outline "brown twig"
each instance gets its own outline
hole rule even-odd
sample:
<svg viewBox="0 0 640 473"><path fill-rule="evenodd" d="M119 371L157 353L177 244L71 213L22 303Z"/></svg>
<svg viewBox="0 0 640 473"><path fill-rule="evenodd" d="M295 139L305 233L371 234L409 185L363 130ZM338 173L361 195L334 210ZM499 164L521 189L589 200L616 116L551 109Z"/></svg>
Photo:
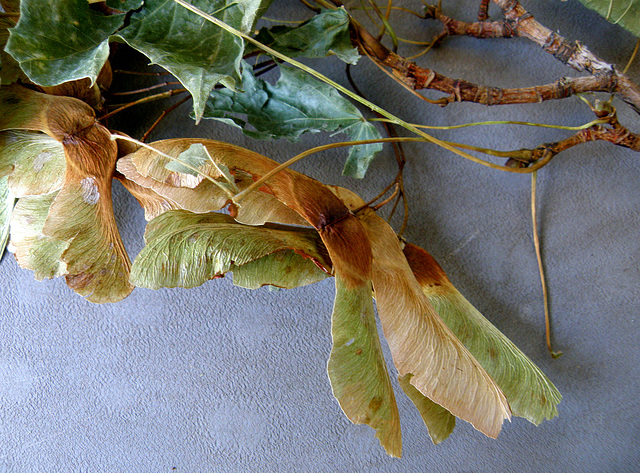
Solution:
<svg viewBox="0 0 640 473"><path fill-rule="evenodd" d="M102 121L124 110L133 106L157 100L168 98L181 93L187 92L187 90L183 88L176 89L172 89L166 92L145 97L129 103L125 104L114 110L102 116L99 120Z"/></svg>
<svg viewBox="0 0 640 473"><path fill-rule="evenodd" d="M171 112L190 99L191 99L191 95L190 95L183 98L162 112L161 114L140 139L141 142L145 142L149 135L166 116Z"/></svg>
<svg viewBox="0 0 640 473"><path fill-rule="evenodd" d="M613 87L612 92L619 96L633 108L636 112L640 113L640 87L632 81L624 74L618 73L614 65L610 64L594 55L587 47L578 41L571 42L541 24L516 0L491 0L501 8L506 19L516 22L516 31L518 36L525 37L539 45L546 51L564 63L579 71L586 71L593 75L601 75L610 76Z"/></svg>
<svg viewBox="0 0 640 473"><path fill-rule="evenodd" d="M447 36L464 35L479 38L511 38L517 36L516 27L516 23L514 20L490 21L481 20L473 23L457 20L443 14L439 6L433 5L427 5L425 8L425 19L435 19L439 21L443 24L444 32L437 37L438 41Z"/></svg>
<svg viewBox="0 0 640 473"><path fill-rule="evenodd" d="M120 96L133 95L137 94L151 91L160 88L168 86L177 85L181 83L178 81L172 81L166 82L156 84L152 86L147 87L135 90L120 92L111 93L110 96Z"/></svg>
<svg viewBox="0 0 640 473"><path fill-rule="evenodd" d="M488 9L490 0L481 0L478 12L478 21L486 21L489 17L488 13Z"/></svg>
<svg viewBox="0 0 640 473"><path fill-rule="evenodd" d="M597 124L585 129L581 130L572 136L563 140L553 143L544 144L532 150L530 154L526 153L523 154L521 150L514 151L514 155L513 159L522 163L526 166L532 163L535 163L530 169L540 169L539 163L544 159L548 162L558 154L568 149L581 144L594 141L606 141L618 146L624 147L640 153L640 135L631 132L619 123L615 110L611 108L609 102L603 102L597 105L594 111L599 118L607 118L608 124Z"/></svg>
<svg viewBox="0 0 640 473"><path fill-rule="evenodd" d="M502 88L480 85L463 80L450 78L406 59L391 51L378 41L354 20L354 32L356 43L363 53L382 65L390 68L397 79L413 90L430 89L442 92L448 95L435 102L443 106L453 102L472 102L487 105L537 103L548 100L565 98L579 93L594 92L604 92L619 93L621 78L612 71L591 76L575 78L562 78L550 84L523 88ZM640 94L637 102L640 106Z"/></svg>

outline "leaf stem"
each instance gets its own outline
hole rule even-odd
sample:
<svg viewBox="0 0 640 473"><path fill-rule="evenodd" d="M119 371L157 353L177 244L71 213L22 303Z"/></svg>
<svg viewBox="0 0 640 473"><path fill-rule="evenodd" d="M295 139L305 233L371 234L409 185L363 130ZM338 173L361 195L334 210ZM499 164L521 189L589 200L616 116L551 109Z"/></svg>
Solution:
<svg viewBox="0 0 640 473"><path fill-rule="evenodd" d="M517 125L537 127L557 129L573 131L579 131L598 124L608 123L608 120L604 119L597 119L582 125L576 126L569 126L545 124L520 121L509 121L505 120L487 121L469 123L457 125L443 126L436 126L413 124L416 128L420 128L438 130L449 130L477 126L502 125ZM368 121L378 121L390 123L392 121L382 118L379 119L373 118Z"/></svg>

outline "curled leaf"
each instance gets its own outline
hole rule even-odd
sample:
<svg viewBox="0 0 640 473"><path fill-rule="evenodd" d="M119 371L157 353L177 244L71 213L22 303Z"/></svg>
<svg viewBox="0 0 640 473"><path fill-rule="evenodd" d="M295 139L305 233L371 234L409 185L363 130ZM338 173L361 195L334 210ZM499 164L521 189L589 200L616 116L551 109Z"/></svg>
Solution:
<svg viewBox="0 0 640 473"><path fill-rule="evenodd" d="M219 210L227 204L228 196L215 185L208 180L203 180L193 188L176 186L175 182L185 182L178 172L172 171L166 173L166 180L161 180L164 173L154 173L142 165L138 168L137 163L143 162L148 158L155 160L156 156L146 150L140 150L133 156L128 156L120 159L117 164L117 170L124 175L126 179L133 182L142 188L150 190L154 194L148 193L139 201L144 208L148 220L156 215L162 208L180 208L197 213L204 213ZM165 158L160 157L156 159L166 163L170 161ZM163 202L156 202L158 198Z"/></svg>
<svg viewBox="0 0 640 473"><path fill-rule="evenodd" d="M64 168L57 162L50 174L64 170L62 185L58 188L59 176L52 177L53 186L48 190L57 189L46 212L41 230L12 228L12 233L25 233L25 266L37 266L26 262L40 250L34 249L32 243L37 240L36 248L44 248L47 255L59 255L59 261L55 262L48 256L46 268L41 271L44 277L64 274L68 285L92 302L107 302L119 300L127 296L133 288L128 281L130 263L117 229L111 201L111 185L117 157L117 148L108 130L96 122L93 109L75 98L50 96L13 85L0 88L0 101L13 115L0 115L0 129L32 130L46 133L63 147L65 161ZM49 140L37 137L38 146L32 146L34 155L30 158L23 154L13 154L16 169L30 163L31 167L42 164L44 156L40 155L42 142L52 147L52 156L45 157L59 161L59 149ZM63 246L65 250L60 254L55 252ZM31 225L27 215L24 225ZM44 199L36 204L43 205L48 200ZM41 207L39 215L45 214Z"/></svg>
<svg viewBox="0 0 640 473"><path fill-rule="evenodd" d="M128 179L145 188L151 189L165 200L165 204L149 203L142 205L146 208L165 206L183 209L198 213L216 211L225 207L229 201L228 195L206 178L194 188L178 187L174 184L183 180L179 173L167 168L170 160L148 149L142 148L118 161L117 169ZM209 160L202 160L198 170L203 174L213 178L220 177L220 168L226 169L233 178L235 187L241 191L278 164L273 161L243 148L212 140L176 139L157 142L152 144L155 148L171 156L178 156L198 143L205 145L209 156L213 159L214 163ZM240 222L252 225L259 225L268 222L296 225L308 225L307 221L292 208L281 202L275 197L269 187L265 186L266 192L255 192L248 195L238 207L236 219Z"/></svg>
<svg viewBox="0 0 640 473"><path fill-rule="evenodd" d="M127 296L133 288L128 281L130 263L117 229L112 209L110 181L104 182L91 175L79 179L69 180L58 194L52 204L43 230L44 234L58 240L68 242L68 246L60 259L68 266L65 273L67 284L79 294L96 303L115 302Z"/></svg>
<svg viewBox="0 0 640 473"><path fill-rule="evenodd" d="M353 422L366 423L376 429L378 438L391 455L400 455L400 435L396 417L397 410L390 383L378 344L371 303L371 249L367 235L360 223L328 188L315 180L289 169L284 169L267 180L259 191L273 196L303 218L317 230L328 252L336 278L337 295L333 316L334 353L329 369L334 393L346 414ZM233 175L245 174L255 181L279 166L275 161L245 149L225 143L207 140L198 140L206 147L214 162L226 166ZM203 272L199 266L185 268L181 275L168 260L162 270L172 275L168 284L196 284L230 269L231 259L227 255L218 261L207 260ZM151 144L157 149L174 157L188 148L197 140L166 140ZM360 361L356 352L344 354L343 347L353 336L362 337L362 348L367 354L367 360ZM153 151L140 149L128 157L140 169L138 163ZM353 366L362 366L361 362L373 371L368 375L353 372ZM137 259L134 265L134 280L153 279L139 276L136 271ZM359 330L341 343L349 330ZM190 248L183 248L187 252L202 239L196 237ZM354 394L364 387L363 393ZM231 239L241 238L229 235ZM233 258L234 265L239 259ZM176 240L173 246L180 245Z"/></svg>
<svg viewBox="0 0 640 473"><path fill-rule="evenodd" d="M135 198L144 210L145 214L145 219L149 221L163 213L170 210L175 210L183 208L170 199L166 198L159 194L151 188L144 187L133 181L121 175L116 177L122 184ZM122 161L121 159L118 164Z"/></svg>
<svg viewBox="0 0 640 473"><path fill-rule="evenodd" d="M33 91L24 87L15 84L13 85L0 87L0 108L2 112L0 116L0 131L9 130L22 130L39 131L47 134L61 143L65 138L92 127L95 123L95 114L92 108L83 102L72 97L53 96Z"/></svg>

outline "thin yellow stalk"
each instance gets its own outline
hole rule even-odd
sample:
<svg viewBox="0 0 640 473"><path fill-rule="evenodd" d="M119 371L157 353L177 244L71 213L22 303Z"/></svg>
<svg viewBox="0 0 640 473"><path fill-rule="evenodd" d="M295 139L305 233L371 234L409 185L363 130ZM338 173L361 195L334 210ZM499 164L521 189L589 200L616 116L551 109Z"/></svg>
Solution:
<svg viewBox="0 0 640 473"><path fill-rule="evenodd" d="M238 203L251 192L262 186L266 181L279 172L289 167L295 163L313 154L323 151L336 148L356 145L371 144L389 142L406 142L410 141L419 142L425 142L422 138L402 137L396 137L392 138L386 138L371 140L364 140L344 142L333 143L312 148L305 151L291 158L273 169L239 193L235 195L234 202Z"/></svg>
<svg viewBox="0 0 640 473"><path fill-rule="evenodd" d="M553 358L559 357L563 353L553 351L551 343L551 330L548 291L544 270L540 244L537 226L536 203L537 171L531 174L531 204L532 226L533 237L539 272L542 287L544 308L545 324L546 343L548 350Z"/></svg>
<svg viewBox="0 0 640 473"><path fill-rule="evenodd" d="M475 122L471 123L457 125L443 126L436 126L412 124L415 128L441 130L449 130L477 126L504 125L516 125L537 127L557 129L572 131L578 131L589 128L597 124L608 123L607 119L597 119L581 125L575 126L554 125L519 121L508 121L504 120ZM379 119L374 118L369 121L376 121L391 122L385 118Z"/></svg>

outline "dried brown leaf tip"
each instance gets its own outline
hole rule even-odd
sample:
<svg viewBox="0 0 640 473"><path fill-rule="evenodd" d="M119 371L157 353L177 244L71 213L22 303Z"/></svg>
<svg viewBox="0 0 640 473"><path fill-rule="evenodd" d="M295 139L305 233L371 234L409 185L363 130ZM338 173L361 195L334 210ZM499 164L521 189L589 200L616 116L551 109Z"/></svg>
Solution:
<svg viewBox="0 0 640 473"><path fill-rule="evenodd" d="M3 147L0 158L14 167L9 177L10 185L16 194L24 197L17 203L17 211L12 222L12 241L20 265L34 270L37 277L65 276L69 286L92 302L108 302L120 300L128 295L134 287L129 282L130 261L125 251L116 226L111 199L111 185L117 157L117 148L108 130L96 122L92 108L75 98L51 96L14 85L0 88L0 104L3 109L0 120L2 139L11 145ZM27 172L35 179L20 177ZM30 181L29 187L20 183ZM13 130L24 130L18 134Z"/></svg>

